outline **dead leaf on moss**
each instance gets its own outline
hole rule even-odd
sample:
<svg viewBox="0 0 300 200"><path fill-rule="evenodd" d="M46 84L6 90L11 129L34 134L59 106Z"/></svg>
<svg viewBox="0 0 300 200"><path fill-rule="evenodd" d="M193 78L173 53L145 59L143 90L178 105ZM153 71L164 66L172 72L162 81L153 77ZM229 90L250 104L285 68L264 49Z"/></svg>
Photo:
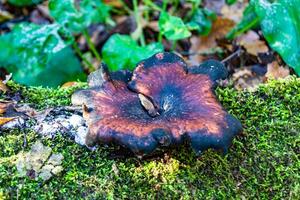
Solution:
<svg viewBox="0 0 300 200"><path fill-rule="evenodd" d="M38 111L32 107L28 104L17 104L16 102L8 101L0 101L0 115L1 113L3 117L17 117L25 119L29 118L33 118L39 121L43 120L49 113L52 109L53 108L49 108L41 111Z"/></svg>
<svg viewBox="0 0 300 200"><path fill-rule="evenodd" d="M12 75L11 73L5 76L5 80L0 80L0 91L4 92L4 93L8 91L9 91L9 89L6 84L7 84L7 82L11 79Z"/></svg>
<svg viewBox="0 0 300 200"><path fill-rule="evenodd" d="M14 18L14 16L10 13L7 11L0 9L0 22L3 22Z"/></svg>
<svg viewBox="0 0 300 200"><path fill-rule="evenodd" d="M260 40L260 39L259 35L254 31L249 30L246 34L244 34L237 38L237 42L239 45L244 47L249 54L256 56L258 56L259 53L265 53L269 52L269 49L265 42L266 41Z"/></svg>
<svg viewBox="0 0 300 200"><path fill-rule="evenodd" d="M280 78L284 78L290 75L290 70L287 68L279 65L278 62L275 61L267 65L267 70L266 77L269 78L279 79Z"/></svg>
<svg viewBox="0 0 300 200"><path fill-rule="evenodd" d="M30 151L26 153L19 153L19 157L16 163L17 171L18 169L19 174L21 177L28 176L33 179L37 180L40 178L44 181L46 181L53 177L54 175L58 175L63 169L61 165L62 163L63 158L64 158L62 154L58 154L52 153L52 149L49 147L45 146L39 141L38 141L32 146Z"/></svg>
<svg viewBox="0 0 300 200"><path fill-rule="evenodd" d="M218 17L213 24L211 32L208 36L199 36L201 37L195 36L191 37L190 42L191 40L191 47L189 51L190 54L189 59L192 65L193 64L198 64L202 62L204 57L200 54L205 54L206 52L210 53L212 48L213 49L218 48L218 45L217 40L224 38L227 33L233 28L235 24L232 20L220 17Z"/></svg>
<svg viewBox="0 0 300 200"><path fill-rule="evenodd" d="M71 82L67 82L62 85L61 88L68 88L73 87L79 84L77 83L79 82L73 81Z"/></svg>
<svg viewBox="0 0 300 200"><path fill-rule="evenodd" d="M27 104L17 104L16 102L10 101L0 101L0 115L1 113L3 117L17 117L24 118L31 117L37 112Z"/></svg>
<svg viewBox="0 0 300 200"><path fill-rule="evenodd" d="M11 106L12 102L10 101L0 101L0 115L6 112L6 111L10 104Z"/></svg>
<svg viewBox="0 0 300 200"><path fill-rule="evenodd" d="M15 119L15 117L0 117L0 126L1 126Z"/></svg>
<svg viewBox="0 0 300 200"><path fill-rule="evenodd" d="M239 68L235 69L235 72L233 73L232 80L234 84L234 87L238 90L242 90L247 89L250 91L254 91L258 88L259 84L263 83L264 79L264 77L262 76L255 76L249 68L243 67L245 68Z"/></svg>
<svg viewBox="0 0 300 200"><path fill-rule="evenodd" d="M11 106L12 108L13 103L9 101L0 101L0 127L9 122L15 119L16 117L11 116L6 114L7 111L11 110Z"/></svg>
<svg viewBox="0 0 300 200"><path fill-rule="evenodd" d="M5 92L7 92L8 91L8 87L0 80L0 91Z"/></svg>

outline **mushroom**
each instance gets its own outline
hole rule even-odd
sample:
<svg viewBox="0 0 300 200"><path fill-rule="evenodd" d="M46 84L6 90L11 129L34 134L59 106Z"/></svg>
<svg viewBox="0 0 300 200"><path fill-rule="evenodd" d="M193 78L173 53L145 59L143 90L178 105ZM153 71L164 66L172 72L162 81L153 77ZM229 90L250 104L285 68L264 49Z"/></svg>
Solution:
<svg viewBox="0 0 300 200"><path fill-rule="evenodd" d="M72 104L83 105L84 109L84 117L88 123L89 131L86 138L86 146L92 146L99 142L104 143L117 143L128 148L136 154L142 156L150 153L161 146L178 145L187 139L197 154L209 148L221 149L226 153L234 136L242 131L241 123L235 118L224 110L214 94L217 79L226 79L227 71L223 64L214 60L209 60L198 66L190 67L178 56L172 53L159 53L140 62L132 74L126 71L122 71L109 73L105 65L89 76L88 83L90 88L77 91L72 95Z"/></svg>

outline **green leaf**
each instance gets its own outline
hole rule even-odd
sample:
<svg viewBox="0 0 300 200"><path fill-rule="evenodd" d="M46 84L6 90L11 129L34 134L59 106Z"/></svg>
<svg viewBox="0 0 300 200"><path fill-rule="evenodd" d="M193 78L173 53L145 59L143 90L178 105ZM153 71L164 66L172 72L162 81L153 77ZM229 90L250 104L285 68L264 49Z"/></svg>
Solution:
<svg viewBox="0 0 300 200"><path fill-rule="evenodd" d="M69 40L68 42L63 41L61 37L68 38L64 33L59 25L55 24L51 25L40 26L35 24L23 23L14 27L11 33L0 36L0 66L6 68L9 72L13 73L13 77L17 82L28 85L56 86L64 82L71 80L75 80L78 78L78 74L82 73L81 67L79 62L68 46L73 41Z"/></svg>
<svg viewBox="0 0 300 200"><path fill-rule="evenodd" d="M38 4L44 0L8 0L9 3L16 6L28 6L36 4Z"/></svg>
<svg viewBox="0 0 300 200"><path fill-rule="evenodd" d="M237 0L226 0L226 3L229 5L231 5L237 2Z"/></svg>
<svg viewBox="0 0 300 200"><path fill-rule="evenodd" d="M271 3L265 0L253 0L252 2L255 7L255 11L259 17L262 31L264 36L268 42L272 49L279 53L285 62L290 66L295 69L296 73L300 76L300 10L300 0L278 0L273 3Z"/></svg>
<svg viewBox="0 0 300 200"><path fill-rule="evenodd" d="M158 21L160 32L169 40L178 40L186 38L191 36L191 32L189 31L187 26L184 23L179 17L172 16L170 15L166 12L162 12L160 15L159 22Z"/></svg>
<svg viewBox="0 0 300 200"><path fill-rule="evenodd" d="M114 25L114 23L111 19L110 14L111 7L101 2L103 1L99 0L92 0L94 1L88 0L82 0L80 4L80 10L83 14L85 21L89 21L92 23L90 24L97 23L107 23L111 25Z"/></svg>
<svg viewBox="0 0 300 200"><path fill-rule="evenodd" d="M259 24L259 18L256 13L253 5L251 4L249 4L245 9L243 13L243 17L241 21L226 35L226 38L231 40L235 38L245 32L252 28L254 28L258 26Z"/></svg>
<svg viewBox="0 0 300 200"><path fill-rule="evenodd" d="M133 70L138 62L151 56L156 53L163 51L163 45L160 43L153 43L148 45L144 47L140 47L130 36L126 35L114 34L109 39L104 45L102 51L102 57L104 61L108 66L111 71L114 71L122 69L128 69Z"/></svg>
<svg viewBox="0 0 300 200"><path fill-rule="evenodd" d="M110 17L110 7L102 2L101 0L92 0L94 1L86 0L82 0L77 8L75 4L74 0L51 0L49 3L49 8L51 16L54 18L56 22L62 25L72 32L75 33L80 33L85 29L92 24L99 23L108 23L112 25L113 23Z"/></svg>
<svg viewBox="0 0 300 200"><path fill-rule="evenodd" d="M208 35L210 32L212 27L212 23L215 19L216 21L216 15L212 10L200 8L196 10L191 19L187 24L188 28L191 30L196 30L199 34L204 35Z"/></svg>
<svg viewBox="0 0 300 200"><path fill-rule="evenodd" d="M202 0L189 0L186 2L190 2L198 5L202 3Z"/></svg>

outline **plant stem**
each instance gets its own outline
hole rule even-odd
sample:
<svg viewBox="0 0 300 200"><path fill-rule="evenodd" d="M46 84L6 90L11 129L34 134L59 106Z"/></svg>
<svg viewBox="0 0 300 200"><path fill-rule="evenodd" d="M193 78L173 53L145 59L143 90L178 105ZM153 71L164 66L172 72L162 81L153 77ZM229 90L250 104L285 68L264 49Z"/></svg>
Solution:
<svg viewBox="0 0 300 200"><path fill-rule="evenodd" d="M197 1L199 2L193 2L192 5L192 9L188 12L184 18L184 20L189 20L195 13L201 4L201 1Z"/></svg>
<svg viewBox="0 0 300 200"><path fill-rule="evenodd" d="M171 49L172 51L176 51L177 41L175 40L172 41L172 45Z"/></svg>
<svg viewBox="0 0 300 200"><path fill-rule="evenodd" d="M124 0L119 1L121 2L122 6L127 13L130 14L131 12L130 8L128 7L124 1Z"/></svg>
<svg viewBox="0 0 300 200"><path fill-rule="evenodd" d="M160 12L163 11L162 8L161 8L154 3L150 0L143 0L144 4L152 8L153 10L160 11Z"/></svg>
<svg viewBox="0 0 300 200"><path fill-rule="evenodd" d="M140 31L139 35L139 39L142 46L145 46L145 38L143 32L143 30L141 22L141 18L139 14L138 6L138 2L137 0L133 0L134 12L135 22L136 20L137 25L137 29L135 29L139 32Z"/></svg>
<svg viewBox="0 0 300 200"><path fill-rule="evenodd" d="M167 1L165 0L163 0L163 10L162 8L161 12L165 12L167 8ZM158 39L158 43L159 41L161 44L163 36L163 35L161 31L159 31Z"/></svg>
<svg viewBox="0 0 300 200"><path fill-rule="evenodd" d="M163 11L166 11L168 2L167 0L163 0Z"/></svg>
<svg viewBox="0 0 300 200"><path fill-rule="evenodd" d="M101 58L96 49L93 43L94 42L92 42L87 30L85 30L84 29L83 34L87 41L89 47L92 52L98 61L101 62Z"/></svg>
<svg viewBox="0 0 300 200"><path fill-rule="evenodd" d="M179 4L179 0L175 0L175 2L173 6L172 7L171 12L172 14L175 13Z"/></svg>
<svg viewBox="0 0 300 200"><path fill-rule="evenodd" d="M241 49L238 49L238 50L234 52L230 55L221 61L223 63L225 63L230 60L234 58L235 57L239 56L243 53L245 52Z"/></svg>
<svg viewBox="0 0 300 200"><path fill-rule="evenodd" d="M94 69L96 68L83 56L83 55L79 47L78 46L78 45L75 41L73 44L73 47L75 51L78 55L89 67L89 68Z"/></svg>

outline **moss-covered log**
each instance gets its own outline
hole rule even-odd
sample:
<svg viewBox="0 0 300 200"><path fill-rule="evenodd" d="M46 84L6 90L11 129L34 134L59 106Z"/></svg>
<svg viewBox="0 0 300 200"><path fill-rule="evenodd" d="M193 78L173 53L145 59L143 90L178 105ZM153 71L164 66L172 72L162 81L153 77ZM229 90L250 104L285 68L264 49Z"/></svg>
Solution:
<svg viewBox="0 0 300 200"><path fill-rule="evenodd" d="M119 147L100 147L94 152L76 144L69 138L62 136L51 139L42 138L31 130L12 130L0 133L0 197L28 199L49 199L53 198L64 199L90 199L113 198L140 199L150 198L175 199L213 198L218 199L236 198L285 199L299 199L299 174L300 164L299 159L300 107L300 79L292 78L282 81L272 81L262 86L255 92L239 92L229 88L217 88L217 94L220 101L229 112L242 121L244 132L235 139L226 157L215 151L208 151L198 158L191 151L187 151L188 146L183 146L153 157L141 160L131 156L116 158L116 153ZM44 183L35 180L20 178L13 161L18 153L23 150L27 151L38 138L47 146L52 148L53 152L62 153L64 157L63 164L64 170L60 176L55 177ZM23 102L31 103L40 108L70 104L70 96L75 88L62 89L26 88L9 82L12 93L18 93ZM79 86L84 88L84 83Z"/></svg>

